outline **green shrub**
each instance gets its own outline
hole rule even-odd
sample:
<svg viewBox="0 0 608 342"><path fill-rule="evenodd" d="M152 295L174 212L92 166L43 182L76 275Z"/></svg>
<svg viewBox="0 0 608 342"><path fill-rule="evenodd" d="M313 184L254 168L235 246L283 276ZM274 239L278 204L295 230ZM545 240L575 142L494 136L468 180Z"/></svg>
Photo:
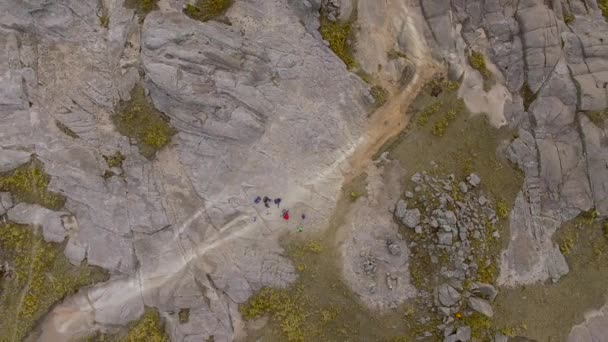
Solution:
<svg viewBox="0 0 608 342"><path fill-rule="evenodd" d="M41 205L50 209L59 210L64 206L65 198L62 196L48 191L48 186L50 178L44 171L38 161L34 160L33 161L16 169L9 173L0 176L0 191L11 192L17 201Z"/></svg>
<svg viewBox="0 0 608 342"><path fill-rule="evenodd" d="M122 164L125 159L125 158L119 150L112 155L108 156L103 156L108 166L112 168L121 168Z"/></svg>
<svg viewBox="0 0 608 342"><path fill-rule="evenodd" d="M422 112L418 114L417 119L417 123L419 126L423 126L427 124L431 117L435 114L440 110L443 103L440 101L436 101L430 105L425 108Z"/></svg>
<svg viewBox="0 0 608 342"><path fill-rule="evenodd" d="M187 4L184 10L184 13L193 19L203 21L207 21L218 17L225 14L225 13L230 7L233 3L233 0L197 0L195 4Z"/></svg>
<svg viewBox="0 0 608 342"><path fill-rule="evenodd" d="M101 15L99 18L100 26L107 29L109 26L109 17L106 15Z"/></svg>
<svg viewBox="0 0 608 342"><path fill-rule="evenodd" d="M341 23L337 21L333 22L329 21L324 15L321 15L320 26L319 30L324 40L328 42L330 48L346 65L348 69L353 69L356 63L352 54L352 41L354 37L354 33L352 27L352 21Z"/></svg>
<svg viewBox="0 0 608 342"><path fill-rule="evenodd" d="M112 117L116 127L120 133L137 141L138 146L140 153L148 159L152 159L159 150L168 145L172 137L175 133L174 129L169 125L168 119L151 104L147 100L144 93L144 89L139 85L133 89L131 102L121 103L119 110Z"/></svg>
<svg viewBox="0 0 608 342"><path fill-rule="evenodd" d="M502 220L507 218L509 214L509 209L507 203L503 200L498 200L497 204L496 205L496 213L498 218Z"/></svg>
<svg viewBox="0 0 608 342"><path fill-rule="evenodd" d="M151 309L147 309L143 317L131 326L127 335L123 338L119 339L120 342L167 342L169 341L165 333L163 324L157 311Z"/></svg>
<svg viewBox="0 0 608 342"><path fill-rule="evenodd" d="M572 23L575 19L574 15L570 14L566 14L565 16L564 14L564 21L567 25L568 24Z"/></svg>
<svg viewBox="0 0 608 342"><path fill-rule="evenodd" d="M370 90L370 92L373 97L375 101L375 106L379 107L385 104L388 98L388 91L382 87L378 85L374 85Z"/></svg>
<svg viewBox="0 0 608 342"><path fill-rule="evenodd" d="M473 50L470 55L469 58L469 62L473 68L480 72L484 78L484 79L489 77L490 75L488 68L487 70L485 59L482 53Z"/></svg>

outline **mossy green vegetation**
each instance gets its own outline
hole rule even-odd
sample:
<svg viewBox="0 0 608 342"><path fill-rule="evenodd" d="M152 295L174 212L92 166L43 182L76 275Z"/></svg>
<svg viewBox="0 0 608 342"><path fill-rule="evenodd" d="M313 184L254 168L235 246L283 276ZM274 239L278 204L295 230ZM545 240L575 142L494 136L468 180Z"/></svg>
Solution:
<svg viewBox="0 0 608 342"><path fill-rule="evenodd" d="M131 94L131 100L120 104L118 111L112 117L113 122L120 133L135 140L142 155L149 159L154 158L156 152L168 145L172 137L177 132L169 125L169 120L148 101L145 95L143 87L136 85Z"/></svg>
<svg viewBox="0 0 608 342"><path fill-rule="evenodd" d="M50 178L44 171L40 162L34 159L30 163L23 165L16 169L8 173L0 174L0 191L6 191L11 193L18 202L23 202L42 205L47 208L56 210L61 209L64 205L66 199L62 196L48 191L48 186Z"/></svg>
<svg viewBox="0 0 608 342"><path fill-rule="evenodd" d="M598 0L598 6L600 9L603 15L606 19L608 22L608 0Z"/></svg>
<svg viewBox="0 0 608 342"><path fill-rule="evenodd" d="M158 0L126 0L125 5L127 8L134 9L142 21L148 13L154 10L158 9Z"/></svg>
<svg viewBox="0 0 608 342"><path fill-rule="evenodd" d="M74 139L76 139L80 138L78 134L76 133L66 125L61 122L57 120L55 120L55 124L58 129L63 133L68 136Z"/></svg>
<svg viewBox="0 0 608 342"><path fill-rule="evenodd" d="M115 334L104 334L98 333L85 339L84 342L157 342L170 342L165 332L164 323L157 311L151 308L146 308L143 316L138 320L131 323L126 330Z"/></svg>
<svg viewBox="0 0 608 342"><path fill-rule="evenodd" d="M564 17L564 21L566 24L570 24L570 23L574 22L575 18L574 15L570 14L565 14Z"/></svg>
<svg viewBox="0 0 608 342"><path fill-rule="evenodd" d="M321 12L320 26L319 30L324 40L328 42L331 50L344 62L348 69L353 69L356 65L352 50L353 46L354 32L352 23L354 19L344 22L336 21L333 22L327 19L325 15Z"/></svg>
<svg viewBox="0 0 608 342"><path fill-rule="evenodd" d="M608 119L608 108L601 111L593 111L587 112L585 113L590 120L598 127L603 128L606 126L606 122Z"/></svg>
<svg viewBox="0 0 608 342"><path fill-rule="evenodd" d="M407 59L407 55L404 53L400 51L394 50L396 49L392 49L387 52L387 57L390 59L398 59L400 58Z"/></svg>
<svg viewBox="0 0 608 342"><path fill-rule="evenodd" d="M388 98L389 94L387 90L381 86L377 85L371 86L370 93L375 100L375 104L378 108L379 107L385 104Z"/></svg>
<svg viewBox="0 0 608 342"><path fill-rule="evenodd" d="M119 151L117 151L113 154L108 156L104 155L103 156L104 159L109 167L114 168L121 168L122 164L125 159L124 155Z"/></svg>
<svg viewBox="0 0 608 342"><path fill-rule="evenodd" d="M106 29L108 29L109 25L109 17L106 15L101 15L100 17L99 15L99 20L100 26Z"/></svg>
<svg viewBox="0 0 608 342"><path fill-rule="evenodd" d="M493 320L498 327L514 327L520 330L525 330L525 334L519 331L516 333L538 341L566 341L572 326L582 323L586 312L599 308L605 303L606 287L608 280L608 241L603 230L604 220L600 219L593 209L563 224L553 236L553 240L565 253L570 272L556 283L548 282L519 287L502 289L494 304L494 316ZM522 327L522 317L527 319Z"/></svg>
<svg viewBox="0 0 608 342"><path fill-rule="evenodd" d="M264 330L249 329L247 341L256 341L256 340L289 342L300 341L345 341L354 340L377 341L389 341L392 337L404 335L403 323L401 310L390 315L384 316L370 312L360 304L357 298L343 282L338 267L335 261L339 259L336 251L331 242L333 234L330 230L319 237L286 236L282 242L290 258L298 271L298 281L288 288L263 288L238 309L246 321L254 320L264 316L271 317L267 326ZM365 187L360 184L352 184L343 190L344 197L339 206L343 209L349 205L348 194L353 188Z"/></svg>
<svg viewBox="0 0 608 342"><path fill-rule="evenodd" d="M187 4L184 10L184 13L193 19L203 21L207 21L224 15L227 10L232 6L234 0L196 0L195 4Z"/></svg>
<svg viewBox="0 0 608 342"><path fill-rule="evenodd" d="M487 68L485 59L484 55L480 52L472 50L469 56L469 62L472 67L481 73L484 78L486 78L490 76L490 72Z"/></svg>
<svg viewBox="0 0 608 342"><path fill-rule="evenodd" d="M119 339L120 342L167 342L168 340L164 330L164 325L157 310L147 309L142 318L138 321L131 325L127 334L124 338Z"/></svg>
<svg viewBox="0 0 608 342"><path fill-rule="evenodd" d="M45 242L41 234L31 227L8 223L0 225L0 259L4 259L11 269L0 278L0 341L22 341L36 323L52 306L68 295L75 293L79 288L107 279L107 275L100 269L84 265L74 266L63 256L61 245Z"/></svg>

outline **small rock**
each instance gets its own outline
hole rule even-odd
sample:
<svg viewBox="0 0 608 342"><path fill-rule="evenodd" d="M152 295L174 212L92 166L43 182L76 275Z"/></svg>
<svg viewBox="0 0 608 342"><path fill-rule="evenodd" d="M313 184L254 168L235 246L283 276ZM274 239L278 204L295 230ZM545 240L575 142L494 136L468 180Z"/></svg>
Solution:
<svg viewBox="0 0 608 342"><path fill-rule="evenodd" d="M440 232L436 235L438 235L438 243L441 245L447 246L451 246L453 242L452 239L453 237L452 233L444 232Z"/></svg>
<svg viewBox="0 0 608 342"><path fill-rule="evenodd" d="M8 192L1 192L0 195L0 215L4 215L8 209L12 208L14 204L12 198L11 194Z"/></svg>
<svg viewBox="0 0 608 342"><path fill-rule="evenodd" d="M439 313L443 314L445 316L449 316L451 315L451 311L449 307L446 307L443 306L439 307Z"/></svg>
<svg viewBox="0 0 608 342"><path fill-rule="evenodd" d="M407 209L402 219L403 224L410 228L414 228L419 224L421 215L419 209L415 208L416 209Z"/></svg>
<svg viewBox="0 0 608 342"><path fill-rule="evenodd" d="M457 223L457 219L456 216L453 211L445 211L443 215L447 223L451 225L455 225Z"/></svg>
<svg viewBox="0 0 608 342"><path fill-rule="evenodd" d="M509 338L501 333L499 332L497 332L494 339L494 342L508 342L509 340Z"/></svg>
<svg viewBox="0 0 608 342"><path fill-rule="evenodd" d="M401 255L401 250L400 246L390 239L388 240L387 241L387 247L391 255L397 256Z"/></svg>
<svg viewBox="0 0 608 342"><path fill-rule="evenodd" d="M492 237L496 238L496 239L500 238L500 233L497 231L495 231L492 233Z"/></svg>
<svg viewBox="0 0 608 342"><path fill-rule="evenodd" d="M444 342L458 342L457 336L454 334L455 335L451 335L444 338Z"/></svg>
<svg viewBox="0 0 608 342"><path fill-rule="evenodd" d="M405 197L409 199L413 198L414 196L413 192L409 191L406 191L405 193Z"/></svg>
<svg viewBox="0 0 608 342"><path fill-rule="evenodd" d="M420 173L416 173L411 177L411 181L415 183L420 184L423 180L422 175Z"/></svg>
<svg viewBox="0 0 608 342"><path fill-rule="evenodd" d="M422 226L418 225L415 227L415 231L417 234L421 234L423 231L423 230Z"/></svg>
<svg viewBox="0 0 608 342"><path fill-rule="evenodd" d="M377 265L375 257L371 256L368 257L363 260L363 269L366 274L373 274L375 273L377 269Z"/></svg>
<svg viewBox="0 0 608 342"><path fill-rule="evenodd" d="M402 219L405 215L407 208L407 202L404 201L404 200L400 200L396 203L394 213L397 218Z"/></svg>
<svg viewBox="0 0 608 342"><path fill-rule="evenodd" d="M478 199L478 202L480 206L482 206L488 203L488 201L484 196L480 196Z"/></svg>
<svg viewBox="0 0 608 342"><path fill-rule="evenodd" d="M467 178L468 183L474 187L476 187L480 184L481 180L481 178L475 173L471 173Z"/></svg>
<svg viewBox="0 0 608 342"><path fill-rule="evenodd" d="M450 307L456 304L460 300L461 296L459 292L454 288L448 284L441 284L438 289L438 294L439 302L444 306Z"/></svg>
<svg viewBox="0 0 608 342"><path fill-rule="evenodd" d="M370 292L370 294L372 294L376 293L376 288L377 286L375 282L374 283L370 283L370 286L369 284L368 288Z"/></svg>
<svg viewBox="0 0 608 342"><path fill-rule="evenodd" d="M460 182L459 184L459 188L461 192L466 194L468 192L468 188L466 184L464 182Z"/></svg>
<svg viewBox="0 0 608 342"><path fill-rule="evenodd" d="M419 192L423 189L422 188L421 186L417 186L414 188L414 192Z"/></svg>
<svg viewBox="0 0 608 342"><path fill-rule="evenodd" d="M461 341L465 342L470 340L471 338L471 328L468 326L462 326L458 328L456 334L458 340Z"/></svg>
<svg viewBox="0 0 608 342"><path fill-rule="evenodd" d="M494 301L498 293L498 291L495 287L490 284L475 282L474 284L473 282L471 289L476 293L489 300L490 301Z"/></svg>
<svg viewBox="0 0 608 342"><path fill-rule="evenodd" d="M434 228L438 228L439 226L439 224L437 220L433 218L432 220L431 218L429 225L430 223L430 226Z"/></svg>
<svg viewBox="0 0 608 342"><path fill-rule="evenodd" d="M447 184L446 183L443 187L444 190L447 191L452 191L453 189L451 185Z"/></svg>
<svg viewBox="0 0 608 342"><path fill-rule="evenodd" d="M447 325L443 330L444 337L445 337L449 336L453 334L455 330L453 325Z"/></svg>
<svg viewBox="0 0 608 342"><path fill-rule="evenodd" d="M493 310L490 304L487 300L481 298L475 297L470 297L469 300L469 305L471 309L484 315L488 317L493 317Z"/></svg>

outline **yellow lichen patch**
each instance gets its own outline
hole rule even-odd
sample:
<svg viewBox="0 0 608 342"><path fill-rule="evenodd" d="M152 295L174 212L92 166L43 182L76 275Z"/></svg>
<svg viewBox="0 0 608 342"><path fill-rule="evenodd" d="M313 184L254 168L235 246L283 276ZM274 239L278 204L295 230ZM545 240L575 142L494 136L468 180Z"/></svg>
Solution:
<svg viewBox="0 0 608 342"><path fill-rule="evenodd" d="M352 47L354 35L352 25L352 20L343 23L336 21L333 22L329 20L323 15L321 15L320 26L319 30L324 40L328 42L330 48L346 65L348 69L353 69L356 64L352 52Z"/></svg>
<svg viewBox="0 0 608 342"><path fill-rule="evenodd" d="M118 131L122 134L135 140L142 155L149 159L153 158L157 151L168 145L175 131L169 124L168 119L151 104L145 97L144 90L141 86L136 86L132 92L131 97L131 101L125 103L121 103L119 110L112 117Z"/></svg>
<svg viewBox="0 0 608 342"><path fill-rule="evenodd" d="M59 244L48 243L30 227L9 223L0 226L0 249L9 266L9 271L5 273L0 284L0 341L21 341L33 327L36 322L49 310L51 306L70 294L74 293L77 289L106 279L106 275L99 269L86 266L72 266L62 254Z"/></svg>
<svg viewBox="0 0 608 342"><path fill-rule="evenodd" d="M103 155L103 157L109 167L114 168L114 167L118 168L122 167L122 164L125 159L124 155L119 151L118 151L113 154L108 156Z"/></svg>
<svg viewBox="0 0 608 342"><path fill-rule="evenodd" d="M598 2L598 6L600 9L604 17L608 20L608 0L599 0Z"/></svg>
<svg viewBox="0 0 608 342"><path fill-rule="evenodd" d="M492 326L491 322L489 318L481 314L477 313L474 313L464 319L465 325L468 325L471 329L472 337L473 337L481 341L489 340L490 337L489 332Z"/></svg>
<svg viewBox="0 0 608 342"><path fill-rule="evenodd" d="M118 340L121 342L166 342L168 339L164 331L164 327L158 312L154 310L148 309L140 320L131 325L129 331L125 337Z"/></svg>
<svg viewBox="0 0 608 342"><path fill-rule="evenodd" d="M507 203L503 200L498 200L496 204L496 213L498 218L502 220L506 219L508 217L509 213L509 209Z"/></svg>
<svg viewBox="0 0 608 342"><path fill-rule="evenodd" d="M48 191L48 186L50 178L44 171L38 161L34 160L33 161L16 169L9 173L0 176L0 191L4 191L11 192L17 201L38 204L47 208L57 210L63 207L65 202L65 198L57 194Z"/></svg>
<svg viewBox="0 0 608 342"><path fill-rule="evenodd" d="M193 4L187 4L184 10L184 13L193 19L203 21L207 21L220 16L224 14L230 7L233 3L233 0L198 0Z"/></svg>

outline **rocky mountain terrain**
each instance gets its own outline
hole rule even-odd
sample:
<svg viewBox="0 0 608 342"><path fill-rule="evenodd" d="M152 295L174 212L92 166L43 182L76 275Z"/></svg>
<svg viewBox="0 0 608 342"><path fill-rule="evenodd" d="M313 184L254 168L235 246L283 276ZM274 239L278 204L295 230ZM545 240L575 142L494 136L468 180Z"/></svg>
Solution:
<svg viewBox="0 0 608 342"><path fill-rule="evenodd" d="M423 0L0 0L0 217L0 341L323 341L607 341L608 205L608 3L604 0ZM545 323L556 311L564 320Z"/></svg>

